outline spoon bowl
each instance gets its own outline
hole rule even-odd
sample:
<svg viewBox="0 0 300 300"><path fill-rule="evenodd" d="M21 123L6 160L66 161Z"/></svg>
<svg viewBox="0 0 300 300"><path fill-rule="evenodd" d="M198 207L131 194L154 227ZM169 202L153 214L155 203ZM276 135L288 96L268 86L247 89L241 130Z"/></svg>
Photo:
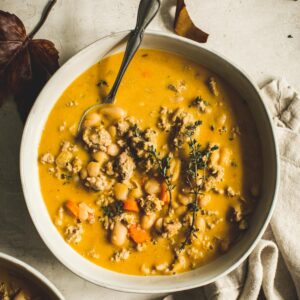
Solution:
<svg viewBox="0 0 300 300"><path fill-rule="evenodd" d="M83 114L79 122L77 133L77 137L80 134L83 122L85 118L88 113L104 104L110 104L114 103L116 95L122 79L124 75L126 70L134 56L141 44L143 39L145 29L149 25L156 15L160 7L160 0L141 0L139 6L136 25L134 30L130 32L122 63L114 83L108 95L104 98L102 103L98 103L88 108Z"/></svg>

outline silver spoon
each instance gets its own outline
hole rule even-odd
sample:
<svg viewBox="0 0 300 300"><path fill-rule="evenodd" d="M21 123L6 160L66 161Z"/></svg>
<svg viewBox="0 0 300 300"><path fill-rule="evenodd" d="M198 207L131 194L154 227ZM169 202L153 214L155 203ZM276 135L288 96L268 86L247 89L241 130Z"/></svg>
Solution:
<svg viewBox="0 0 300 300"><path fill-rule="evenodd" d="M134 30L130 32L126 48L120 69L113 85L108 95L104 98L102 102L93 105L84 111L84 112L80 119L77 131L77 135L79 135L81 131L82 124L87 114L92 110L105 104L110 104L114 103L116 94L118 90L119 86L127 68L141 44L144 34L145 29L150 23L156 15L160 7L160 0L141 0L139 6L136 26Z"/></svg>

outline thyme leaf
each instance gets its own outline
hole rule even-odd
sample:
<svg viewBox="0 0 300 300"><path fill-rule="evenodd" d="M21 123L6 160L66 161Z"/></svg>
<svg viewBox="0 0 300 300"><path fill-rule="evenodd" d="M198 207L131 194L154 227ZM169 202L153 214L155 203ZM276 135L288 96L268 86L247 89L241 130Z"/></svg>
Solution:
<svg viewBox="0 0 300 300"><path fill-rule="evenodd" d="M206 107L209 106L209 102L205 100L202 100L204 99L200 96L197 96L197 97L193 99L189 105L189 107L194 107L198 109L198 111L203 112L205 112L206 111Z"/></svg>
<svg viewBox="0 0 300 300"><path fill-rule="evenodd" d="M188 168L187 166L186 177L187 183L189 186L193 195L193 202L188 205L188 209L192 212L192 218L191 225L189 226L185 240L182 243L179 249L180 252L184 250L186 246L191 244L192 238L198 230L195 226L195 221L197 214L199 210L198 197L203 191L206 180L206 171L209 158L212 152L218 149L218 146L215 145L211 147L207 146L204 150L201 146L193 137L195 130L195 125L188 133L189 141L188 143L190 152L189 153ZM200 176L199 171L202 170L202 174L200 178L198 177Z"/></svg>
<svg viewBox="0 0 300 300"><path fill-rule="evenodd" d="M163 178L165 183L166 183L169 196L168 214L169 212L170 214L172 207L172 191L175 187L176 186L172 184L171 176L170 175L171 159L172 159L170 155L167 155L161 158L159 152L151 145L148 149L148 153L152 156L156 165L157 165L160 176Z"/></svg>

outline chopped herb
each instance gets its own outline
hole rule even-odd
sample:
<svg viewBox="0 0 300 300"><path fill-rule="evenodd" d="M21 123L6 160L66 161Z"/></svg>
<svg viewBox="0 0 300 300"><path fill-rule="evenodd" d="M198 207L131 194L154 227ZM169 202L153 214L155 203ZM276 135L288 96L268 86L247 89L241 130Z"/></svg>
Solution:
<svg viewBox="0 0 300 300"><path fill-rule="evenodd" d="M215 126L214 125L210 125L210 127L209 127L211 131L214 131L215 130Z"/></svg>
<svg viewBox="0 0 300 300"><path fill-rule="evenodd" d="M167 87L168 89L174 92L178 93L178 90L176 86L172 84L168 84Z"/></svg>
<svg viewBox="0 0 300 300"><path fill-rule="evenodd" d="M108 85L107 81L105 80L99 80L97 84L98 87L107 87Z"/></svg>
<svg viewBox="0 0 300 300"><path fill-rule="evenodd" d="M124 204L123 201L119 200L116 201L111 203L106 206L103 207L103 209L104 215L110 217L108 218L112 218L114 217L122 214L124 210L123 208Z"/></svg>
<svg viewBox="0 0 300 300"><path fill-rule="evenodd" d="M72 175L62 173L60 176L61 179L64 180L68 181L72 179Z"/></svg>
<svg viewBox="0 0 300 300"><path fill-rule="evenodd" d="M233 167L237 167L238 166L236 162L235 161L231 161L231 166Z"/></svg>
<svg viewBox="0 0 300 300"><path fill-rule="evenodd" d="M132 129L134 136L135 137L140 137L142 132L141 133L141 129L137 126L139 125L135 124L134 125Z"/></svg>
<svg viewBox="0 0 300 300"><path fill-rule="evenodd" d="M197 97L193 99L189 105L189 107L197 107L199 111L200 109L202 112L205 108L205 106L209 106L209 105L208 101L204 100L203 99L201 96L197 96Z"/></svg>
<svg viewBox="0 0 300 300"><path fill-rule="evenodd" d="M186 132L184 133L188 136L186 137L192 137L194 135L197 128L198 127L202 124L202 121L200 120L198 120L193 123L195 124L186 127Z"/></svg>
<svg viewBox="0 0 300 300"><path fill-rule="evenodd" d="M224 126L222 126L222 127L218 129L219 134L222 135L222 134L227 132L227 128Z"/></svg>

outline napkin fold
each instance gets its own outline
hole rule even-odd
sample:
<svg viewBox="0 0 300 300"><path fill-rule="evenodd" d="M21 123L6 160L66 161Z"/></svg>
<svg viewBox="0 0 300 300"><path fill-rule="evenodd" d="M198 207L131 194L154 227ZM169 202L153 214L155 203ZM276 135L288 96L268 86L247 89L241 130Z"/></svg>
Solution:
<svg viewBox="0 0 300 300"><path fill-rule="evenodd" d="M300 95L283 79L276 79L265 85L261 90L263 98L270 112L276 126L275 132L279 148L281 170L280 171L280 184L277 204L271 222L261 240L245 262L232 272L213 283L190 292L187 297L182 294L176 294L167 297L167 300L175 299L197 299L232 300L237 299L246 300L265 298L273 300L282 299L294 300L300 298L300 199L298 190L300 186Z"/></svg>

